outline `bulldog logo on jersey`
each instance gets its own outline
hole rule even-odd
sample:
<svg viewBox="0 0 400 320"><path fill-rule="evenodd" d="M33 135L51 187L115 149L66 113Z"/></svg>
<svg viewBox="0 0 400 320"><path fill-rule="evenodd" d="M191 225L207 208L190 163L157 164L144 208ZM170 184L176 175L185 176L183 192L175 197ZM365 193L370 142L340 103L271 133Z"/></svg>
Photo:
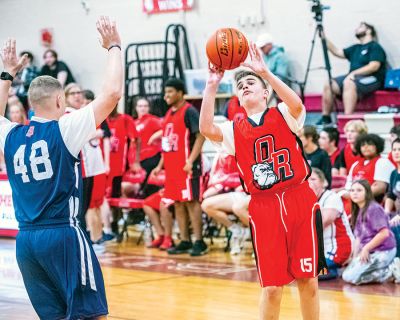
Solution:
<svg viewBox="0 0 400 320"><path fill-rule="evenodd" d="M278 178L277 176L273 170L270 164L266 163L260 163L258 164L254 164L252 167L253 176L254 182L258 188L262 190L271 188L274 184L278 182Z"/></svg>
<svg viewBox="0 0 400 320"><path fill-rule="evenodd" d="M252 165L253 179L254 185L259 189L263 190L271 188L272 186L281 181L285 181L295 176L290 163L290 154L288 149L284 148L276 150L275 146L274 137L271 135L267 135L256 139L254 146L254 158L256 163Z"/></svg>

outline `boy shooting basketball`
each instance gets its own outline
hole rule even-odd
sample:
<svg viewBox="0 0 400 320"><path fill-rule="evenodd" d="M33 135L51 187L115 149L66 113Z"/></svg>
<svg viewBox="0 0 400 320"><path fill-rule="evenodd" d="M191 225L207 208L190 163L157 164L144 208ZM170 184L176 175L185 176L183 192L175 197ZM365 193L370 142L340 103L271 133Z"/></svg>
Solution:
<svg viewBox="0 0 400 320"><path fill-rule="evenodd" d="M278 319L283 287L296 279L300 295L301 311L304 319L319 319L318 274L326 266L323 249L322 222L317 200L307 181L311 171L307 161L304 156L301 143L296 134L303 126L305 117L305 109L299 97L286 85L268 70L259 51L254 44L250 44L250 52L251 62L241 64L253 70L239 72L236 76L237 93L241 104L246 110L248 117L234 122L229 121L218 125L213 123L215 98L218 86L223 76L223 71L211 67L203 99L200 116L200 132L210 140L220 144L229 153L236 156L238 166L245 190L252 195L249 207L249 217L260 283L262 287L260 306L260 319ZM283 102L273 108L267 108L266 102L269 94L264 80L268 82Z"/></svg>

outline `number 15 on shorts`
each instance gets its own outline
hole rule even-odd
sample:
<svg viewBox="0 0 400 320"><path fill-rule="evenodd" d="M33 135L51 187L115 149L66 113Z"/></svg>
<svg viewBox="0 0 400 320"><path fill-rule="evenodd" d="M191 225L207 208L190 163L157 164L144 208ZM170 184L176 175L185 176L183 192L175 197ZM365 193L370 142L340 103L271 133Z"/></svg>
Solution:
<svg viewBox="0 0 400 320"><path fill-rule="evenodd" d="M308 272L312 272L312 258L301 258L300 261L301 268L302 272L306 273Z"/></svg>

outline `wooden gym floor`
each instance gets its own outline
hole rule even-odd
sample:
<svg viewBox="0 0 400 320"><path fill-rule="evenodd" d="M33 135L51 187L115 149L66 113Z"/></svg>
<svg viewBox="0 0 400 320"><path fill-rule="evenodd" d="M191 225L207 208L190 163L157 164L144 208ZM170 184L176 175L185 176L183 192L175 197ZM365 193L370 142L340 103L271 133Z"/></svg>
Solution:
<svg viewBox="0 0 400 320"><path fill-rule="evenodd" d="M224 319L235 320L258 320L258 308L259 288L255 266L251 254L250 243L240 256L232 257L222 250L223 244L220 240L212 246L209 254L199 258L191 258L187 255L172 257L155 249L147 249L140 245L136 245L136 239L131 237L120 244L108 242L106 253L99 255L104 275L109 306L109 319L114 320L220 320ZM400 319L400 285L390 284L361 286L357 287L345 284L338 280L320 282L321 312L321 319L369 320ZM38 319L28 299L15 258L15 239L0 239L0 319L27 320ZM301 319L297 290L294 284L285 288L282 304L281 319Z"/></svg>

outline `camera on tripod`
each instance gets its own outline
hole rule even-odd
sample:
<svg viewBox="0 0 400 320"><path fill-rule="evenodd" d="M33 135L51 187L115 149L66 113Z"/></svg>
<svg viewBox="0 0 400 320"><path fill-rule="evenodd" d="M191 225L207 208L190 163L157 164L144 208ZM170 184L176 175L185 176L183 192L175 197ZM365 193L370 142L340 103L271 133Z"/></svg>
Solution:
<svg viewBox="0 0 400 320"><path fill-rule="evenodd" d="M311 8L311 10L314 14L314 18L318 25L322 23L323 15L323 11L325 10L329 10L330 8L330 6L325 6L321 4L320 0L307 0L313 2Z"/></svg>

